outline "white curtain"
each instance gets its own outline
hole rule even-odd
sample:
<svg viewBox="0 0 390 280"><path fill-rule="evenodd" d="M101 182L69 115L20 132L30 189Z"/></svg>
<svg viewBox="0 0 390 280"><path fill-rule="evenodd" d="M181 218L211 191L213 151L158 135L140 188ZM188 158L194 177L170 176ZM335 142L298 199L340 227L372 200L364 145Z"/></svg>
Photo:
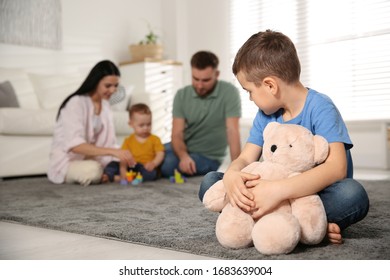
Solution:
<svg viewBox="0 0 390 280"><path fill-rule="evenodd" d="M302 70L301 80L305 86L310 87L330 96L339 108L345 120L365 120L390 119L390 0L329 0L325 1L293 0L231 0L231 54L232 62L239 47L254 33L268 29L279 31L290 37L295 44L300 58ZM243 92L243 118L253 118L257 111L256 106L248 100L248 95Z"/></svg>

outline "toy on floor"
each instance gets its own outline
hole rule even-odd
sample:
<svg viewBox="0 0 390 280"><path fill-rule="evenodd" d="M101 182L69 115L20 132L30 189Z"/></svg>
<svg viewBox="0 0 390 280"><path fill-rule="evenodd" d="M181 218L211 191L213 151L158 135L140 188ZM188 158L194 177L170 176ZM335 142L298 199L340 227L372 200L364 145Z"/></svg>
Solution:
<svg viewBox="0 0 390 280"><path fill-rule="evenodd" d="M174 176L172 176L170 177L170 181L173 183L181 184L187 181L185 177L176 169L174 171Z"/></svg>
<svg viewBox="0 0 390 280"><path fill-rule="evenodd" d="M306 244L319 244L326 234L327 226L327 220L325 210L321 200L317 194L284 201L274 210L256 220L238 207L232 207L226 198L226 194L223 181L219 180L205 194L203 201L205 207L213 211L221 212L216 223L216 236L221 245L230 248L242 248L254 245L261 254L286 254L292 251L299 242ZM251 163L241 171L254 174L259 174L261 179L270 180L279 180L297 175L325 161L329 151L328 142L321 136L312 134L309 130L302 126L291 124L281 124L271 121L264 130L263 161Z"/></svg>
<svg viewBox="0 0 390 280"><path fill-rule="evenodd" d="M137 176L137 172L134 172L133 170L129 170L131 171L126 172L126 178L128 182L132 182L136 177Z"/></svg>
<svg viewBox="0 0 390 280"><path fill-rule="evenodd" d="M126 173L126 179L122 179L120 182L120 184L125 186L129 184L127 183L131 183L133 185L137 185L143 182L143 178L140 172L136 172L132 170L131 170L127 172Z"/></svg>
<svg viewBox="0 0 390 280"><path fill-rule="evenodd" d="M136 176L131 183L133 185L137 185L143 182L143 178L140 172L138 172Z"/></svg>

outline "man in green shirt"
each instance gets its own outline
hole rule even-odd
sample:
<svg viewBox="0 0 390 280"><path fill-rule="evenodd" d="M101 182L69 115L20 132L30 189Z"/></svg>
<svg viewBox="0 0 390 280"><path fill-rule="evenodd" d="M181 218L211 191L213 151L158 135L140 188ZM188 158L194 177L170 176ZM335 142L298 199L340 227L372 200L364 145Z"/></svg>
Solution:
<svg viewBox="0 0 390 280"><path fill-rule="evenodd" d="M239 119L241 115L241 103L238 89L230 83L219 80L218 59L216 55L207 51L199 51L193 55L191 62L192 84L178 90L174 98L173 109L172 138L170 143L165 144L166 154L161 168L162 176L167 177L172 176L175 169L188 176L199 175L204 175L209 172L217 170L226 154L227 146L229 145L231 160L235 159L240 153Z"/></svg>

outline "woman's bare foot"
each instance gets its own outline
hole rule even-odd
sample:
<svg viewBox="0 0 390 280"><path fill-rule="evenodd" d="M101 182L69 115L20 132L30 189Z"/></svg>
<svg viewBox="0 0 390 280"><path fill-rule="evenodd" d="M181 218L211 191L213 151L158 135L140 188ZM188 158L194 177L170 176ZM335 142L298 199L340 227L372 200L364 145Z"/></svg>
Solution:
<svg viewBox="0 0 390 280"><path fill-rule="evenodd" d="M101 179L101 183L105 183L109 182L109 178L107 174L103 174Z"/></svg>
<svg viewBox="0 0 390 280"><path fill-rule="evenodd" d="M329 241L333 244L342 244L343 240L342 241L341 231L338 225L334 223L328 223L327 234Z"/></svg>

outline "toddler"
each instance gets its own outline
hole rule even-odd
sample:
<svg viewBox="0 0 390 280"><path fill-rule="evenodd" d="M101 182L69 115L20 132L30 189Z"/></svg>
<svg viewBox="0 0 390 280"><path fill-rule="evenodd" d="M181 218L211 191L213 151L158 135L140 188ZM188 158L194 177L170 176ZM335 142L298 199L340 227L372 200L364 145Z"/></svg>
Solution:
<svg viewBox="0 0 390 280"><path fill-rule="evenodd" d="M133 133L128 137L124 141L121 148L130 152L132 159L130 163L124 161L118 162L114 161L108 164L104 171L108 181L120 182L123 185L128 184L126 174L129 170L141 174L143 181L149 181L157 179L159 175L158 169L164 158L164 148L159 137L155 135L151 134L152 120L152 114L150 108L145 104L139 103L131 106L129 110L129 126L133 129Z"/></svg>

